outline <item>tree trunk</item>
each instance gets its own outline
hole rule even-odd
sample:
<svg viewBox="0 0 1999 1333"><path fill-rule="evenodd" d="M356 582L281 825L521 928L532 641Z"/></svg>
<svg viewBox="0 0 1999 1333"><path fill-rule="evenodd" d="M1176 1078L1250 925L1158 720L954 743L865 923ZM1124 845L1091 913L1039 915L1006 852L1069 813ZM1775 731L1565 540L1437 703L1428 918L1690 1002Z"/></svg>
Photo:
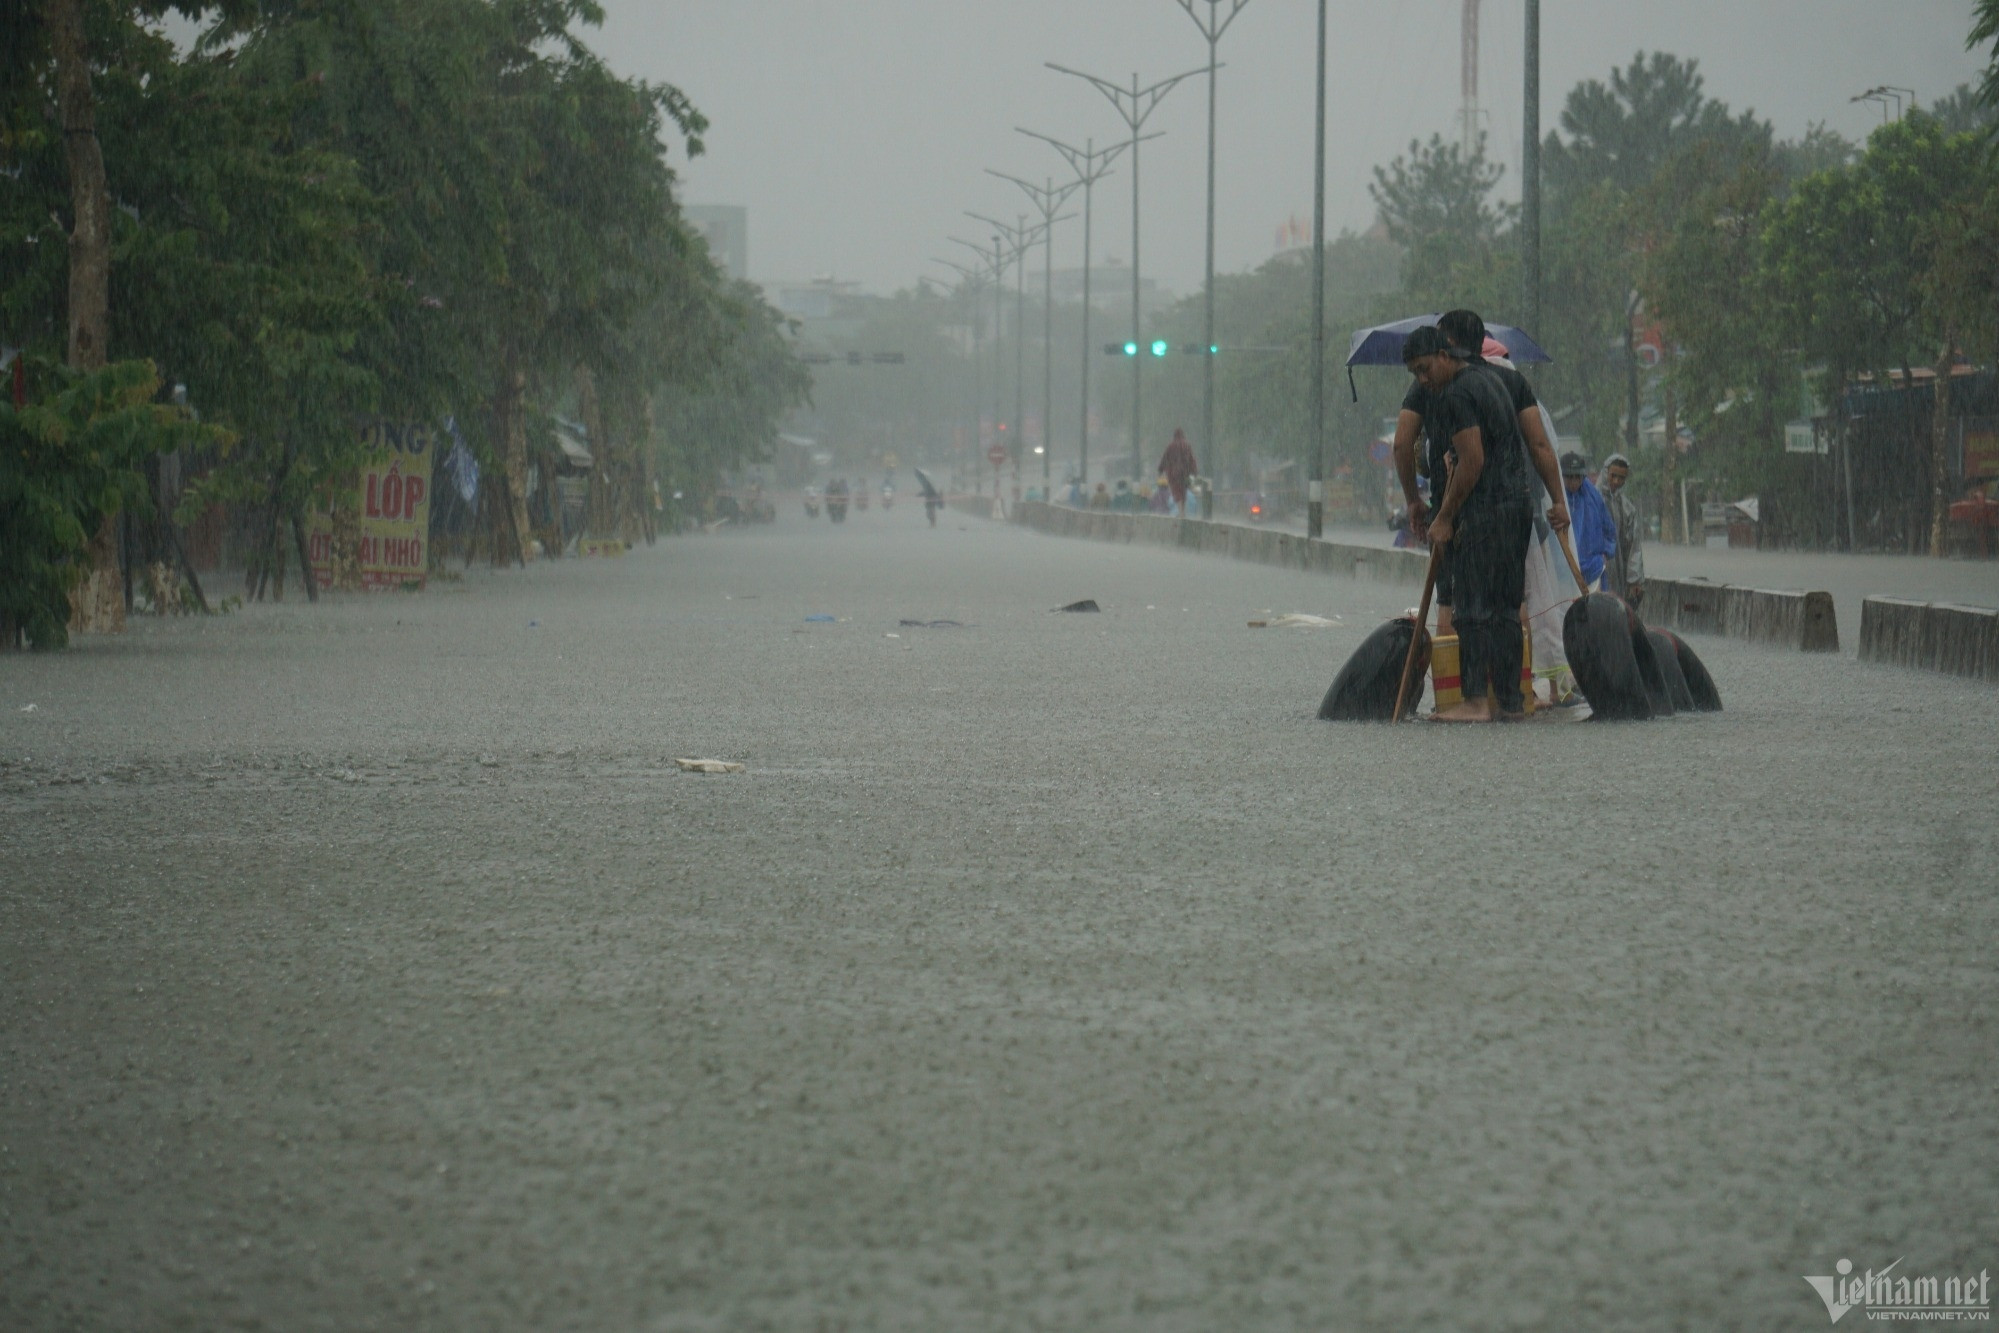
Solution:
<svg viewBox="0 0 1999 1333"><path fill-rule="evenodd" d="M68 363L79 371L95 371L106 365L108 341L108 292L111 243L109 199L101 147L95 128L94 104L84 27L83 0L48 0L45 15L57 77L57 93L70 181L73 223L68 240ZM124 628L124 606L115 518L108 515L88 545L88 574L71 593L71 630L81 632L118 632Z"/></svg>
<svg viewBox="0 0 1999 1333"><path fill-rule="evenodd" d="M1920 444L1917 432L1915 413L1915 385L1912 368L1905 354L1900 363L1904 395L1901 401L1903 417L1912 451ZM1918 554L1922 542L1915 514L1905 511L1904 545L1908 555ZM1938 479L1932 476L1933 485L1938 484ZM1893 383L1885 377L1883 383Z"/></svg>
<svg viewBox="0 0 1999 1333"><path fill-rule="evenodd" d="M653 520L651 471L650 464L655 417L653 396L648 393L643 398L638 431L633 444L633 493L631 497L632 518L647 545L652 545L656 539L656 528Z"/></svg>
<svg viewBox="0 0 1999 1333"><path fill-rule="evenodd" d="M506 514L495 514L494 535L495 550L503 564L508 556L524 566L527 558L526 534L531 530L526 507L528 462L524 409L526 377L510 354L504 366L494 400L494 418L501 449L501 468L504 475Z"/></svg>
<svg viewBox="0 0 1999 1333"><path fill-rule="evenodd" d="M574 372L579 411L588 440L592 461L589 477L584 531L588 536L601 538L613 534L613 457L603 409L599 397L593 372L586 363L577 363Z"/></svg>
<svg viewBox="0 0 1999 1333"><path fill-rule="evenodd" d="M1952 345L1947 340L1937 363L1930 452L1931 516L1928 553L1935 559L1944 556L1948 507L1945 489L1947 458L1951 369L1954 362Z"/></svg>

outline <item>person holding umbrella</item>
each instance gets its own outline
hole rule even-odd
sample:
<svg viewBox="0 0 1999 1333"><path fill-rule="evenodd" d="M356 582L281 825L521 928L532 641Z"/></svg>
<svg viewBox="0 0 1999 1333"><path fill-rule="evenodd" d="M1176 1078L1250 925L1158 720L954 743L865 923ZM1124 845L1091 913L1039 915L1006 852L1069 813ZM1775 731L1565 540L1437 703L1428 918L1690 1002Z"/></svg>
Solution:
<svg viewBox="0 0 1999 1333"><path fill-rule="evenodd" d="M1454 627L1459 638L1463 702L1432 717L1439 722L1480 723L1523 716L1521 607L1524 599L1525 558L1533 527L1528 493L1529 453L1511 397L1496 375L1471 366L1438 328L1424 327L1411 331L1403 348L1403 362L1417 382L1434 397L1430 419L1439 439L1447 440L1454 460L1442 500L1427 525L1432 543L1449 549Z"/></svg>
<svg viewBox="0 0 1999 1333"><path fill-rule="evenodd" d="M934 528L937 522L938 511L945 505L944 495L922 468L915 468L914 472L923 493L926 515L930 526Z"/></svg>

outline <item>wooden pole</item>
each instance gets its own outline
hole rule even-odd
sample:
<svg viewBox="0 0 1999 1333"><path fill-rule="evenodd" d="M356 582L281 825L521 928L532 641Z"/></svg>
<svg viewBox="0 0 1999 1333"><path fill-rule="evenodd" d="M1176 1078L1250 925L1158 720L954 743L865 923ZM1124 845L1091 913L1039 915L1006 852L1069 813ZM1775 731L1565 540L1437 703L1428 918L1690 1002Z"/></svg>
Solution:
<svg viewBox="0 0 1999 1333"><path fill-rule="evenodd" d="M1586 597L1591 592L1581 571L1572 547L1570 534L1566 529L1559 533L1561 547L1578 588L1579 594Z"/></svg>
<svg viewBox="0 0 1999 1333"><path fill-rule="evenodd" d="M1391 722L1400 722L1420 645L1427 633L1426 626L1434 588L1444 547L1440 544L1433 546L1410 646L1404 663Z"/></svg>

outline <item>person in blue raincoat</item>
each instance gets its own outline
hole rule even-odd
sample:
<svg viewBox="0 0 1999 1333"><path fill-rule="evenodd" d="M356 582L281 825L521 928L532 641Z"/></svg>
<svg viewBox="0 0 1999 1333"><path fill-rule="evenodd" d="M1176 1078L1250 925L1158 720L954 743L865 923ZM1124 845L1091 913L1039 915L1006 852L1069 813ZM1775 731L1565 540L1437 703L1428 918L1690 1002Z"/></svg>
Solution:
<svg viewBox="0 0 1999 1333"><path fill-rule="evenodd" d="M1561 456L1561 466L1571 520L1571 529L1575 555L1584 577L1592 589L1601 588L1606 564L1616 553L1616 526L1604 497L1589 478L1589 462L1581 453L1569 452Z"/></svg>

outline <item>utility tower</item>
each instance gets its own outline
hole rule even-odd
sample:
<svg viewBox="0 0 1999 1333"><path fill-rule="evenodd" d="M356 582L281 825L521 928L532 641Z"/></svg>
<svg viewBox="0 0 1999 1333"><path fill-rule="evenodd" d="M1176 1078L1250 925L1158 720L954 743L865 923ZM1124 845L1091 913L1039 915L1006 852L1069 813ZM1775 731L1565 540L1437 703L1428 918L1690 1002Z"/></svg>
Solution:
<svg viewBox="0 0 1999 1333"><path fill-rule="evenodd" d="M1480 0L1462 0L1461 23L1461 87L1462 147L1464 155L1469 158L1476 147L1479 134L1478 79L1479 23Z"/></svg>

